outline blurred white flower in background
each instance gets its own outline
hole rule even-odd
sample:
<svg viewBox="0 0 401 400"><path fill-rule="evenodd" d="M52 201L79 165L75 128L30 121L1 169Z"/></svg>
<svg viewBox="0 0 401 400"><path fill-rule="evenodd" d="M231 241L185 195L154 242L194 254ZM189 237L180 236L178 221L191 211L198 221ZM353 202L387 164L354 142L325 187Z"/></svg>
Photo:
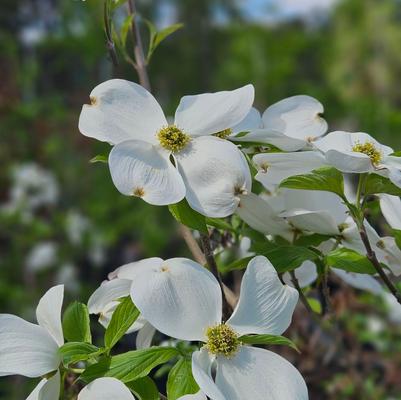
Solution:
<svg viewBox="0 0 401 400"><path fill-rule="evenodd" d="M51 172L46 170L34 163L29 163L16 166L13 170L11 175L12 181L12 185L9 194L9 201L1 208L5 211L11 213L21 211L26 219L30 219L32 212L43 206L49 206L53 205L58 201L59 195L59 186L55 177Z"/></svg>
<svg viewBox="0 0 401 400"><path fill-rule="evenodd" d="M39 243L32 248L29 252L26 258L25 264L28 271L33 272L37 272L45 270L52 267L56 264L57 260L57 253L58 247L56 243L51 241L45 241Z"/></svg>
<svg viewBox="0 0 401 400"><path fill-rule="evenodd" d="M64 285L68 292L73 293L78 293L80 286L79 278L77 272L78 268L71 263L66 263L62 264L57 273L56 282Z"/></svg>
<svg viewBox="0 0 401 400"><path fill-rule="evenodd" d="M72 244L78 245L82 240L84 236L88 231L91 227L91 224L88 218L82 214L78 211L74 210L70 210L67 215L66 220L66 225L65 227L67 235Z"/></svg>

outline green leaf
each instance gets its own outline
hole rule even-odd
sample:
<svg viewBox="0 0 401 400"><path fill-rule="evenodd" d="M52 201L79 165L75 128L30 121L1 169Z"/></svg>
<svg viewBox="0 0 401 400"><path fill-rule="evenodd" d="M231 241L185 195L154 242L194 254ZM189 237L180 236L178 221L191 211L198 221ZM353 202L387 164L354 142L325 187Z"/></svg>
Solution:
<svg viewBox="0 0 401 400"><path fill-rule="evenodd" d="M332 251L326 255L325 260L326 265L337 268L342 269L346 271L358 273L362 273L373 274L377 272L367 257L353 250L345 248L340 248Z"/></svg>
<svg viewBox="0 0 401 400"><path fill-rule="evenodd" d="M223 265L218 268L222 271L220 272L228 272L233 270L244 269L252 258L254 258L254 256L249 256L234 261L227 265Z"/></svg>
<svg viewBox="0 0 401 400"><path fill-rule="evenodd" d="M86 305L77 301L70 304L64 312L62 324L64 336L68 341L73 342L86 342L91 343L92 340L90 328L90 321L88 309Z"/></svg>
<svg viewBox="0 0 401 400"><path fill-rule="evenodd" d="M80 379L88 383L97 378L105 376L110 377L114 377L124 382L128 382L142 378L148 375L152 369L161 364L165 363L175 356L179 354L177 349L169 347L152 347L150 348L137 350L118 355L111 357L105 357L99 362L90 366L81 374Z"/></svg>
<svg viewBox="0 0 401 400"><path fill-rule="evenodd" d="M280 187L295 189L327 191L335 193L344 199L344 181L342 173L336 169L331 167L323 167L318 169L317 169L308 174L298 175L287 178L281 182Z"/></svg>
<svg viewBox="0 0 401 400"><path fill-rule="evenodd" d="M97 155L91 159L90 162L91 163L108 163L108 156L104 155Z"/></svg>
<svg viewBox="0 0 401 400"><path fill-rule="evenodd" d="M147 58L147 62L149 62L152 55L160 43L173 33L185 26L181 23L177 23L167 27L157 32L154 25L149 21L145 20L146 24L148 25L150 38L149 43Z"/></svg>
<svg viewBox="0 0 401 400"><path fill-rule="evenodd" d="M75 363L78 361L84 361L98 354L103 351L103 350L93 345L88 343L78 342L68 342L59 348L59 353L61 354L64 366L71 363Z"/></svg>
<svg viewBox="0 0 401 400"><path fill-rule="evenodd" d="M170 212L177 221L191 228L203 233L208 233L205 220L205 217L191 208L185 199L178 203L174 204L168 206Z"/></svg>
<svg viewBox="0 0 401 400"><path fill-rule="evenodd" d="M295 245L302 246L311 246L315 247L319 246L322 242L324 242L328 240L333 237L329 235L316 234L313 234L309 235L303 235L298 238L295 243Z"/></svg>
<svg viewBox="0 0 401 400"><path fill-rule="evenodd" d="M322 306L320 302L317 299L313 298L307 297L307 301L309 304L313 312L320 315L322 312Z"/></svg>
<svg viewBox="0 0 401 400"><path fill-rule="evenodd" d="M206 217L205 219L207 225L212 226L218 229L222 229L220 230L235 232L235 230L233 226L225 220L223 219Z"/></svg>
<svg viewBox="0 0 401 400"><path fill-rule="evenodd" d="M307 248L299 246L281 246L274 249L264 253L263 255L268 258L278 272L282 273L288 271L290 271L298 267L305 261L309 260L313 261L318 259L318 255L313 251Z"/></svg>
<svg viewBox="0 0 401 400"><path fill-rule="evenodd" d="M392 183L389 179L374 173L368 175L365 186L364 194L367 195L372 194L385 193L397 196L401 196L401 189Z"/></svg>
<svg viewBox="0 0 401 400"><path fill-rule="evenodd" d="M126 45L127 36L132 24L133 18L135 16L131 15L128 15L125 19L121 27L120 32L120 39L123 47L127 46Z"/></svg>
<svg viewBox="0 0 401 400"><path fill-rule="evenodd" d="M159 400L160 398L159 394L158 389L154 381L149 377L144 377L137 380L131 382L125 383L128 387L135 395L138 400Z"/></svg>
<svg viewBox="0 0 401 400"><path fill-rule="evenodd" d="M139 311L133 303L130 296L126 296L117 307L113 313L111 320L106 330L104 338L105 345L109 350L116 344L132 325L136 320L140 314Z"/></svg>
<svg viewBox="0 0 401 400"><path fill-rule="evenodd" d="M173 33L180 29L184 28L184 23L178 23L171 25L161 30L156 34L153 44L154 48L153 50L165 39Z"/></svg>
<svg viewBox="0 0 401 400"><path fill-rule="evenodd" d="M168 376L167 385L167 394L168 400L176 400L182 396L189 394L196 394L199 390L199 386L195 381L193 377L192 372L191 359L181 358L174 366L170 371Z"/></svg>
<svg viewBox="0 0 401 400"><path fill-rule="evenodd" d="M318 259L318 254L312 250L305 247L297 246L275 246L274 249L270 249L267 251L261 251L260 254L266 257L273 265L278 272L281 273L293 270L301 265L304 261L309 260L313 261ZM227 272L233 270L245 268L249 261L254 257L250 256L237 260L226 266L221 267L221 272Z"/></svg>
<svg viewBox="0 0 401 400"><path fill-rule="evenodd" d="M261 335L245 335L240 337L239 339L242 343L258 345L283 345L288 346L299 352L299 350L293 341L283 336L275 335L263 334Z"/></svg>
<svg viewBox="0 0 401 400"><path fill-rule="evenodd" d="M110 5L113 10L119 7L128 1L126 0L109 0L110 4Z"/></svg>

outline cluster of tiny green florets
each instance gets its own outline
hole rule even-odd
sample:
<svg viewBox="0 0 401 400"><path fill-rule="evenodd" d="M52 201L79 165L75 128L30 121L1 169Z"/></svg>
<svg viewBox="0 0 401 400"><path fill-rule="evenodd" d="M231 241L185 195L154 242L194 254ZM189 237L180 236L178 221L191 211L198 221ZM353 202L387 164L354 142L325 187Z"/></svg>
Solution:
<svg viewBox="0 0 401 400"><path fill-rule="evenodd" d="M378 165L381 160L382 155L380 151L375 147L374 143L370 142L360 143L358 142L353 146L352 151L362 153L368 156L371 160L374 165Z"/></svg>
<svg viewBox="0 0 401 400"><path fill-rule="evenodd" d="M229 128L218 132L212 135L217 137L225 140L228 136L230 136L232 132L231 128Z"/></svg>
<svg viewBox="0 0 401 400"><path fill-rule="evenodd" d="M172 152L177 152L181 150L190 142L191 138L190 136L186 134L175 125L171 125L161 129L157 134L157 137L162 147Z"/></svg>
<svg viewBox="0 0 401 400"><path fill-rule="evenodd" d="M224 324L220 324L215 326L208 328L206 332L207 340L206 347L210 353L217 355L223 355L227 357L233 356L237 351L241 343L238 338L238 336L234 330L228 325Z"/></svg>

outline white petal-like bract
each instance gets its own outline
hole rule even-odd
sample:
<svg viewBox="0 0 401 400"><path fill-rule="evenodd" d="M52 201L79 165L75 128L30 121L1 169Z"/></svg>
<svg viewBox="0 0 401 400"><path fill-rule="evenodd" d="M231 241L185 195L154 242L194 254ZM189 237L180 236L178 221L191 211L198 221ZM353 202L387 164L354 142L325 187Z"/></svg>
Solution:
<svg viewBox="0 0 401 400"><path fill-rule="evenodd" d="M51 287L40 300L36 310L36 315L38 323L40 326L47 330L59 346L64 345L64 339L61 318L61 314L64 295L64 286L62 285Z"/></svg>
<svg viewBox="0 0 401 400"><path fill-rule="evenodd" d="M255 179L262 183L268 190L271 190L283 180L291 176L308 173L315 169L319 168L325 164L325 158L321 153L314 151L302 151L304 152L288 153L265 153L257 154L253 157L253 161L256 165L258 169Z"/></svg>
<svg viewBox="0 0 401 400"><path fill-rule="evenodd" d="M202 349L193 353L192 358L192 372L195 380L203 392L212 400L230 400L225 397L215 383L212 376L212 366L213 360L206 349L202 347Z"/></svg>
<svg viewBox="0 0 401 400"><path fill-rule="evenodd" d="M175 124L187 134L191 136L195 136L210 135L233 127L242 121L247 115L253 103L254 97L254 89L252 85L247 85L238 89L213 93L207 93L182 97L175 115Z"/></svg>
<svg viewBox="0 0 401 400"><path fill-rule="evenodd" d="M268 350L246 346L242 346L236 355L231 358L218 358L216 362L217 366L216 377L216 384L227 400L242 400L246 399L259 400L273 399L282 400L308 400L308 392L305 381L297 369L284 358ZM200 385L201 389L206 392L204 387Z"/></svg>
<svg viewBox="0 0 401 400"><path fill-rule="evenodd" d="M183 199L185 195L185 187L182 179L179 173L170 160L168 153L146 142L137 140L131 140L119 144L113 147L109 156L109 165L111 176L116 187L122 194L139 197L151 204L156 205L167 205L176 203Z"/></svg>
<svg viewBox="0 0 401 400"><path fill-rule="evenodd" d="M240 196L240 203L236 212L244 222L246 222L249 226L258 231L267 235L277 235L287 237L292 234L292 229L288 223L284 219L277 216L277 213L266 200L252 193Z"/></svg>
<svg viewBox="0 0 401 400"><path fill-rule="evenodd" d="M282 284L275 269L267 258L262 256L257 256L250 261L247 268L242 281L239 301L232 315L227 322L239 334L266 334L281 335L290 325L293 313L298 300L298 292L293 288Z"/></svg>
<svg viewBox="0 0 401 400"><path fill-rule="evenodd" d="M155 98L145 89L141 86L135 83L120 79L113 79L102 83L95 87L90 95L92 104L85 104L82 109L79 121L79 130L83 135L114 144L133 139L142 140L151 143L156 143L156 134L162 127L168 125L163 112Z"/></svg>
<svg viewBox="0 0 401 400"><path fill-rule="evenodd" d="M231 135L235 135L241 132L249 132L249 131L262 128L263 123L262 120L260 112L256 109L257 108L252 107L244 119L239 123L231 128L232 132Z"/></svg>
<svg viewBox="0 0 401 400"><path fill-rule="evenodd" d="M176 154L179 169L186 186L186 197L190 206L197 211L206 216L219 218L228 216L234 213L238 206L240 193L251 192L251 174L245 158L239 149L230 141L208 136L203 136L192 140L184 150Z"/></svg>
<svg viewBox="0 0 401 400"><path fill-rule="evenodd" d="M195 262L184 258L174 258L165 261L162 265L152 268L146 266L137 268L139 272L132 282L131 295L133 301L145 319L159 331L174 338L185 340L204 341L206 330L209 326L213 326L221 322L222 310L222 296L219 284L213 275L203 267Z"/></svg>
<svg viewBox="0 0 401 400"><path fill-rule="evenodd" d="M90 314L99 314L104 312L106 308L108 308L109 304L117 300L130 294L131 281L127 279L113 279L113 280L104 282L91 296L88 301L88 309Z"/></svg>
<svg viewBox="0 0 401 400"><path fill-rule="evenodd" d="M401 201L400 197L386 194L380 194L380 205L382 213L388 224L394 229L401 230Z"/></svg>
<svg viewBox="0 0 401 400"><path fill-rule="evenodd" d="M53 376L48 379L45 378L41 380L34 390L28 397L26 400L54 400L59 398L60 394L60 374L58 370Z"/></svg>
<svg viewBox="0 0 401 400"><path fill-rule="evenodd" d="M47 374L57 369L61 361L58 351L59 347L50 334L42 327L26 321L14 315L6 314L0 314L0 376L13 375L15 374L30 377L39 377Z"/></svg>
<svg viewBox="0 0 401 400"><path fill-rule="evenodd" d="M267 108L262 117L265 128L274 130L282 133L291 138L302 140L306 142L317 138L323 135L327 130L327 122L319 116L324 111L323 106L320 102L312 97L305 95L298 95L281 100Z"/></svg>
<svg viewBox="0 0 401 400"><path fill-rule="evenodd" d="M78 396L77 400L135 400L135 398L128 388L120 381L114 378L108 377L100 378L95 380L82 389Z"/></svg>

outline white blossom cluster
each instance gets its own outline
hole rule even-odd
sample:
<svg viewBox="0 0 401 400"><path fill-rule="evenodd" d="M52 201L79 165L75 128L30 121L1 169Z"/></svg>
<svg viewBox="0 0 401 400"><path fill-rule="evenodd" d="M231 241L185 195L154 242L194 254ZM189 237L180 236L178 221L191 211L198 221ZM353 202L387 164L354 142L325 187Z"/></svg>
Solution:
<svg viewBox="0 0 401 400"><path fill-rule="evenodd" d="M401 159L390 147L382 145L366 133L332 132L327 134L328 124L322 117L323 105L315 99L304 95L287 98L267 108L262 115L253 107L254 87L249 85L230 91L184 96L178 105L173 122L169 123L156 99L140 85L115 78L99 85L90 94L91 104L83 106L79 122L81 134L110 143L112 147L108 162L113 183L122 194L138 197L153 205L174 205L185 200L194 213L213 219L230 217L234 214L271 243L285 242L288 246L295 245L298 237L320 239L310 243L307 250L317 257L304 260L293 272L278 273L272 260L251 247L247 252L249 258L242 280L239 298L230 316L225 314L222 287L216 276L200 264L186 258L159 259L155 257L121 266L92 294L87 305L87 313L96 314L106 330L105 349L94 350L84 358L78 358L86 367L81 371L87 384L78 395L78 400L128 400L140 397L130 385L129 374L115 373L120 356L112 356L110 364L105 371L90 376L97 362L102 366L101 357L110 355L106 337L119 321L121 327L129 316L121 313L126 298L139 313L121 334L136 332L136 355L156 348L153 344L157 332L182 343L190 343L182 359L190 362L190 379L194 382L189 391L167 397L172 399L253 400L308 400L308 391L304 380L296 368L284 358L264 348L250 346L267 343L282 336L289 326L300 294L294 287L294 276L301 288L310 285L319 275L317 258L325 258L337 251L349 251L361 257L367 252L360 232L364 230L379 262L386 266L386 274L401 275L401 253L393 236L381 237L365 219L358 220L363 185L359 185L356 194L347 180L352 173L366 180L370 173L384 179L395 188L401 188ZM61 317L64 286L54 286L41 298L36 313L38 326L13 315L0 314L0 375L18 374L43 379L27 399L57 400L60 395L62 378L68 370ZM325 187L308 190L281 185L287 178L312 174L324 167L333 167L347 183L340 191ZM351 285L388 298L388 294L373 274L361 273L336 265L330 265L332 272ZM394 230L401 230L401 200L380 189L380 204L383 216ZM253 194L253 178L265 189Z"/></svg>

